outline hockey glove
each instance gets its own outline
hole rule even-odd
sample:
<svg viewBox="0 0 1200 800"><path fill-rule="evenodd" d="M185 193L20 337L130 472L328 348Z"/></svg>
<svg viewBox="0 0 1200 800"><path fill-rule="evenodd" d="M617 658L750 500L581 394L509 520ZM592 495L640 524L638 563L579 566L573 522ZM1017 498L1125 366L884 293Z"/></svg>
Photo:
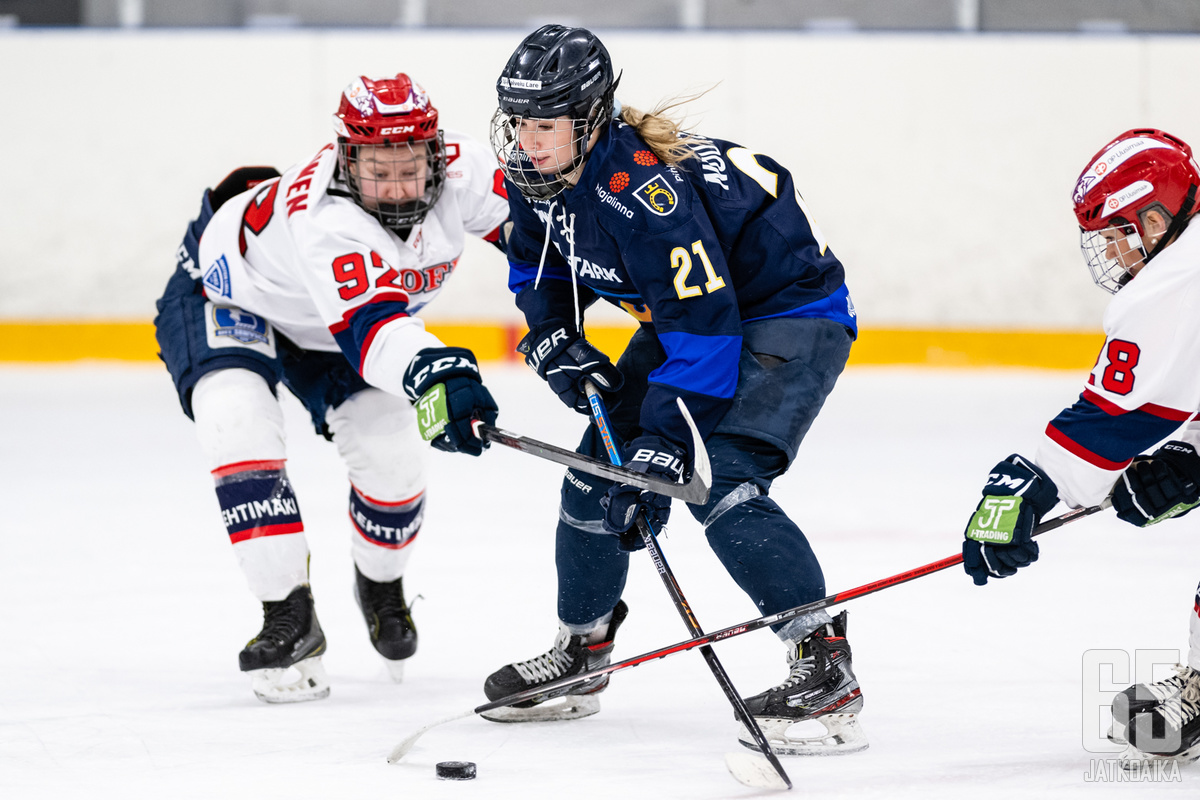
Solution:
<svg viewBox="0 0 1200 800"><path fill-rule="evenodd" d="M623 377L607 356L578 335L568 324L560 320L553 320L527 334L518 345L517 351L525 356L525 363L548 383L550 387L567 406L586 415L591 413L583 383L590 378L601 390L614 391L623 384Z"/></svg>
<svg viewBox="0 0 1200 800"><path fill-rule="evenodd" d="M1014 454L994 467L983 490L983 497L966 529L963 550L964 569L973 578L975 585L985 585L989 577L1002 578L1015 574L1018 569L1038 560L1039 546L1032 539L1033 529L1058 501L1057 486L1041 469L1021 456Z"/></svg>
<svg viewBox="0 0 1200 800"><path fill-rule="evenodd" d="M620 537L620 545L622 550L635 550L645 546L635 526L636 515L643 511L648 522L657 529L667 524L671 508L671 498L630 485L619 484L610 488L600 502L605 511L603 523L605 530ZM625 449L625 466L634 471L676 481L681 480L686 453L661 437L645 435L633 440Z"/></svg>
<svg viewBox="0 0 1200 800"><path fill-rule="evenodd" d="M482 384L478 367L472 352L464 347L424 348L414 357L405 374L403 382L405 393L417 408L419 429L423 439L430 441L433 447L448 452L463 452L477 457L488 444L475 435L472 422L477 419L489 424L495 424L498 408L488 389Z"/></svg>
<svg viewBox="0 0 1200 800"><path fill-rule="evenodd" d="M1169 441L1150 456L1135 458L1115 485L1112 494L1113 505L1119 518L1138 527L1145 527L1175 516L1182 516L1200 504L1200 457L1192 445L1178 441Z"/></svg>

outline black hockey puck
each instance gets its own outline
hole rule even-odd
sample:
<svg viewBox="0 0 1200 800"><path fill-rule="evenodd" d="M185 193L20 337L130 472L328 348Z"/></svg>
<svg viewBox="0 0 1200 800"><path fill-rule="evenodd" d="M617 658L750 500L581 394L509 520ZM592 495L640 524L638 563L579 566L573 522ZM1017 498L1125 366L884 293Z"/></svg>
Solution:
<svg viewBox="0 0 1200 800"><path fill-rule="evenodd" d="M436 764L436 772L438 779L445 780L470 780L476 778L476 764L472 762L449 761L445 762L440 762Z"/></svg>

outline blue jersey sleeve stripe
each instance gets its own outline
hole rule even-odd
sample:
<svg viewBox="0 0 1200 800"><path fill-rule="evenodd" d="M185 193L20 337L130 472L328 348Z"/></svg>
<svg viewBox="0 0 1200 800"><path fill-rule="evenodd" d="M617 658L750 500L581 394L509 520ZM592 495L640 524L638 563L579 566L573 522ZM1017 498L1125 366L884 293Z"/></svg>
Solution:
<svg viewBox="0 0 1200 800"><path fill-rule="evenodd" d="M722 399L732 398L736 389L742 336L706 336L683 332L658 332L658 338L667 355L667 360L647 377L650 382L674 387L694 393Z"/></svg>
<svg viewBox="0 0 1200 800"><path fill-rule="evenodd" d="M855 339L858 334L857 315L849 295L847 286L844 282L839 288L826 297L800 306L776 313L744 320L745 323L772 318L823 318L838 322L854 332Z"/></svg>
<svg viewBox="0 0 1200 800"><path fill-rule="evenodd" d="M329 327L338 346L357 372L361 375L362 364L378 330L395 319L409 316L407 301L396 299L398 295L390 294L379 297L349 312L341 322Z"/></svg>
<svg viewBox="0 0 1200 800"><path fill-rule="evenodd" d="M1086 461L1104 469L1114 470L1123 469L1132 458L1170 435L1181 424L1180 420L1167 418L1141 409L1116 413L1120 409L1088 391L1074 405L1061 412L1048 426L1047 435L1066 449ZM1105 403L1103 407L1090 399L1089 394Z"/></svg>
<svg viewBox="0 0 1200 800"><path fill-rule="evenodd" d="M517 293L526 286L534 283L537 277L538 269L537 265L509 260L509 271L508 286L513 293ZM570 276L566 269L548 261L542 271L542 279L570 280Z"/></svg>

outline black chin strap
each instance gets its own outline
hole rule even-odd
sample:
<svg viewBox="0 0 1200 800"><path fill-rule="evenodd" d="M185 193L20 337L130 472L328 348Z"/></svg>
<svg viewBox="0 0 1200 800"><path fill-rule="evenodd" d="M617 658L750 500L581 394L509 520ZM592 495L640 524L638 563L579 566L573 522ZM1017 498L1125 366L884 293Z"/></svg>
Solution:
<svg viewBox="0 0 1200 800"><path fill-rule="evenodd" d="M1190 215L1196 199L1197 186L1193 184L1189 189L1188 193L1180 208L1172 220L1167 229L1156 245L1147 253L1144 263L1147 263L1161 251L1166 245L1171 240L1183 230L1190 220Z"/></svg>

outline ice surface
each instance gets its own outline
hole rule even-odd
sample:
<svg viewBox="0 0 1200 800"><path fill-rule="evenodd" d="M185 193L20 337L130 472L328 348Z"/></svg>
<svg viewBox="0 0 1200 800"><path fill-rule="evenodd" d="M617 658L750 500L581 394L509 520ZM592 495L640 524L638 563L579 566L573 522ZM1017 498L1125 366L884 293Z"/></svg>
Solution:
<svg viewBox="0 0 1200 800"><path fill-rule="evenodd" d="M312 549L312 585L329 643L330 700L273 708L256 701L236 665L236 652L259 629L260 613L235 564L193 433L159 367L0 367L0 798L560 798L737 798L763 796L732 781L721 756L737 747L732 712L697 653L685 653L617 674L596 717L565 723L502 726L473 717L428 732L400 765L384 763L391 746L419 727L482 702L481 680L498 665L544 651L555 635L553 537L560 468L500 447L477 459L431 452L428 515L406 578L422 640L402 685L389 684L353 602L345 474L332 445L312 434L300 405L286 397L290 462ZM1073 524L1042 539L1042 561L1013 578L979 589L957 568L850 602L850 640L867 704L861 720L872 745L866 753L830 759L784 760L800 797L849 797L1198 797L1200 766L1182 770L1182 781L1149 786L1086 782L1092 759L1112 756L1084 751L1085 650L1184 649L1200 562L1197 515L1138 532L1105 513ZM1013 451L1031 452L1047 419L1078 395L1080 375L1054 373L857 369L844 375L790 471L772 493L804 528L822 559L831 594L954 554L988 467ZM663 548L702 625L713 630L757 616L705 545L699 526L678 506ZM485 367L506 429L570 447L584 425L522 367ZM620 658L687 638L649 559L634 557L626 598L632 611L616 647ZM757 632L716 646L736 685L748 696L783 678L785 649L769 632ZM467 783L437 781L433 764L447 760L475 761L479 778Z"/></svg>

